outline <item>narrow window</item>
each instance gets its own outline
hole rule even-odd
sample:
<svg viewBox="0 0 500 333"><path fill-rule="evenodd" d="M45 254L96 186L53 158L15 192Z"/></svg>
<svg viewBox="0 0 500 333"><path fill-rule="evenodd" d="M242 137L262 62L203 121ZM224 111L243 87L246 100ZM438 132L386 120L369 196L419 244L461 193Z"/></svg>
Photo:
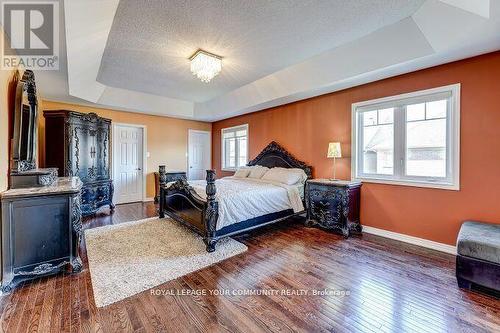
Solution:
<svg viewBox="0 0 500 333"><path fill-rule="evenodd" d="M246 165L248 161L248 124L222 129L222 140L221 144L222 150L222 169L230 171L235 170L240 167Z"/></svg>

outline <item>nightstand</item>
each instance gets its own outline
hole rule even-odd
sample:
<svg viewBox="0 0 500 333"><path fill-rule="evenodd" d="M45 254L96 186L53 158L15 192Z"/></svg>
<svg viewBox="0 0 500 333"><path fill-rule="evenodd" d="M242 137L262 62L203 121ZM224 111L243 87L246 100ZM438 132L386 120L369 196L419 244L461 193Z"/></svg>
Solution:
<svg viewBox="0 0 500 333"><path fill-rule="evenodd" d="M359 216L361 182L323 179L312 179L307 182L305 195L306 199L307 215L306 226L314 226L340 233L346 238L352 233L361 233L362 229Z"/></svg>

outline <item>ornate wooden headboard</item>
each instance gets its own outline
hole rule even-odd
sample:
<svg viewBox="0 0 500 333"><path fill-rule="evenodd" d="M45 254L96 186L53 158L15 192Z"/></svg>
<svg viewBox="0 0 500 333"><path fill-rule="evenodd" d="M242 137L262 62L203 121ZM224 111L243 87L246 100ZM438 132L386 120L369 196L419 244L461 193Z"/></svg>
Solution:
<svg viewBox="0 0 500 333"><path fill-rule="evenodd" d="M297 159L276 142L273 141L261 151L256 158L252 160L247 163L248 166L259 165L271 168L273 167L292 168L298 168L303 169L306 174L308 178L312 178L312 167Z"/></svg>

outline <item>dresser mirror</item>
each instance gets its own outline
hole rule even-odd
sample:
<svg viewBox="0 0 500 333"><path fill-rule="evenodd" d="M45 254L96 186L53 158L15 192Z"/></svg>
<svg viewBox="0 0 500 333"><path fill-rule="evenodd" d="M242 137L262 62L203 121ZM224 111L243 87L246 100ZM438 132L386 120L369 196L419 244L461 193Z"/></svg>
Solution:
<svg viewBox="0 0 500 333"><path fill-rule="evenodd" d="M18 83L16 89L15 104L13 124L12 150L11 163L11 173L28 171L36 168L37 164L36 160L37 156L37 138L38 116L38 105L37 101L35 80L34 73L30 70L26 70L23 75L22 79Z"/></svg>

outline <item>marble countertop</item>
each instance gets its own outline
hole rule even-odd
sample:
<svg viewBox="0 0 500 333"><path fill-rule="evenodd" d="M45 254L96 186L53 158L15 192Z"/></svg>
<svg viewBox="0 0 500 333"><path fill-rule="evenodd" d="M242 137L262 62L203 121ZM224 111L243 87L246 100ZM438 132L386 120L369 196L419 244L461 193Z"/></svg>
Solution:
<svg viewBox="0 0 500 333"><path fill-rule="evenodd" d="M325 179L311 179L307 182L313 183L317 183L326 185L345 186L354 186L361 185L360 181L341 180Z"/></svg>
<svg viewBox="0 0 500 333"><path fill-rule="evenodd" d="M20 197L31 197L47 195L68 194L78 193L81 189L83 184L79 178L80 177L59 177L53 185L36 187L24 188L11 189L4 192L0 194L0 198L4 199Z"/></svg>

